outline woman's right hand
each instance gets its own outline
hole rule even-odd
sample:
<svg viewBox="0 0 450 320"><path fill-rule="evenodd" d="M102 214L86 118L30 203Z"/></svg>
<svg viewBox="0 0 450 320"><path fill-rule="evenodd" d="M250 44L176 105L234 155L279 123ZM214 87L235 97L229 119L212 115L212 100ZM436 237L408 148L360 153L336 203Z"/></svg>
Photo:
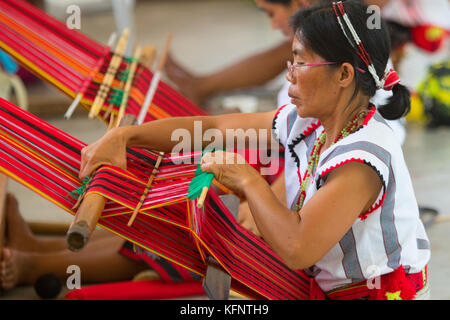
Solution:
<svg viewBox="0 0 450 320"><path fill-rule="evenodd" d="M103 165L111 165L126 170L126 140L123 134L123 128L115 128L107 132L102 138L91 144L85 147L81 151L81 163L80 167L79 178L82 179L87 176L89 176L98 168Z"/></svg>

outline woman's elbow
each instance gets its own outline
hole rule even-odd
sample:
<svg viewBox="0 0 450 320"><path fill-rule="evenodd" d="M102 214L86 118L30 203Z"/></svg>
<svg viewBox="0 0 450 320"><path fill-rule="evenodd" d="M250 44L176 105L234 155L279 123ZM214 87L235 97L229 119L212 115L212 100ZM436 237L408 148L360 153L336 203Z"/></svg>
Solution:
<svg viewBox="0 0 450 320"><path fill-rule="evenodd" d="M310 268L320 259L316 259L312 254L308 254L307 250L300 248L302 247L298 245L292 247L283 254L282 257L283 260L288 267L293 270L300 270Z"/></svg>

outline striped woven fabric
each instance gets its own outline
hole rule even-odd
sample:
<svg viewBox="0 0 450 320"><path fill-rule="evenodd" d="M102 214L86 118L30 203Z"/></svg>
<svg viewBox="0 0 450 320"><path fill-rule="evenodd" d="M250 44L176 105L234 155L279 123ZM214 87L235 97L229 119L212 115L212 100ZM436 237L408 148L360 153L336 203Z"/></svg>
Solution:
<svg viewBox="0 0 450 320"><path fill-rule="evenodd" d="M128 171L106 165L98 170L89 185L87 193L100 193L108 199L99 223L103 227L141 247L167 259L201 276L205 274L207 257L212 255L232 277L232 289L250 298L267 299L308 299L312 281L302 272L289 269L264 241L239 225L221 201L216 191L210 190L203 210L197 208L195 201L187 200L188 187L196 169L194 161L201 153L195 153L182 156L167 155L161 163L154 182L132 227L126 227L132 212L144 190L149 175L159 154L144 150L128 148ZM54 203L71 214L75 214L71 209L77 200L69 194L74 190L83 186L78 176L80 164L80 152L85 144L8 102L0 98L0 171ZM183 159L191 160L193 164L178 164Z"/></svg>
<svg viewBox="0 0 450 320"><path fill-rule="evenodd" d="M80 92L86 91L81 102L84 107L89 109L93 102L111 60L112 54L109 49L77 31L69 29L64 24L37 8L22 0L1 0L0 5L0 47L11 55L23 66L44 80L50 83L69 96L73 98ZM165 83L160 81L145 120L146 121L174 116L201 115L206 114L202 110ZM126 113L132 114L137 117L142 106L153 76L152 72L141 64L138 64L133 80L126 107ZM123 59L104 104L98 115L102 119L111 102L112 106L112 113L117 114L121 101L120 97L131 61L127 59ZM89 81L91 71L101 65L98 73Z"/></svg>

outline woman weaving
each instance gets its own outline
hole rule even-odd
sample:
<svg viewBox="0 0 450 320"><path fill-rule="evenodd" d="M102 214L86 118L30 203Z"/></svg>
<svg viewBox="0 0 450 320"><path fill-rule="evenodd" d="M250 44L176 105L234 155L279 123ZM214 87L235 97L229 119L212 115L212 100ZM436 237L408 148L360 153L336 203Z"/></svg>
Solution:
<svg viewBox="0 0 450 320"><path fill-rule="evenodd" d="M406 113L409 107L409 94L393 70L386 70L390 49L386 26L371 30L366 27L367 15L366 6L356 2L349 1L314 7L297 13L290 21L296 34L292 45L293 62L288 64L289 95L293 104L280 107L277 112L163 119L142 125L113 129L97 142L83 149L80 177L88 176L99 166L105 164L124 167L126 146L142 147L170 152L176 143L170 140L173 130L180 128L188 129L193 135L194 121L202 121L202 129L218 128L225 135L225 129L274 129L274 136L286 150L285 176L287 208L282 205L263 178L248 163L240 164L237 154L225 152L206 153L202 160L202 170L214 173L216 179L247 200L257 227L265 241L293 269L305 269L329 298L342 299L364 298L377 299L418 299L427 295L426 266L430 256L428 239L420 219L411 181L400 147L392 132L383 119L398 119ZM394 91L388 103L376 110L369 102L378 87ZM379 275L381 280L372 286L367 280Z"/></svg>

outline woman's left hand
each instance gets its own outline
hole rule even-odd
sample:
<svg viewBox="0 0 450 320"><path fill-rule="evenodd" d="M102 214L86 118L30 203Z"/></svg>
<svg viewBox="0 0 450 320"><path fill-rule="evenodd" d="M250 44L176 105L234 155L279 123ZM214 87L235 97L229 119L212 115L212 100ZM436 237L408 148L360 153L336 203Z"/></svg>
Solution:
<svg viewBox="0 0 450 320"><path fill-rule="evenodd" d="M213 152L209 152L204 154L201 161L201 168L203 171L213 173L215 177L215 179L233 191L241 197L245 197L245 187L250 183L257 183L258 179L262 179L259 173L245 161L245 159L239 154L221 151L217 151Z"/></svg>

